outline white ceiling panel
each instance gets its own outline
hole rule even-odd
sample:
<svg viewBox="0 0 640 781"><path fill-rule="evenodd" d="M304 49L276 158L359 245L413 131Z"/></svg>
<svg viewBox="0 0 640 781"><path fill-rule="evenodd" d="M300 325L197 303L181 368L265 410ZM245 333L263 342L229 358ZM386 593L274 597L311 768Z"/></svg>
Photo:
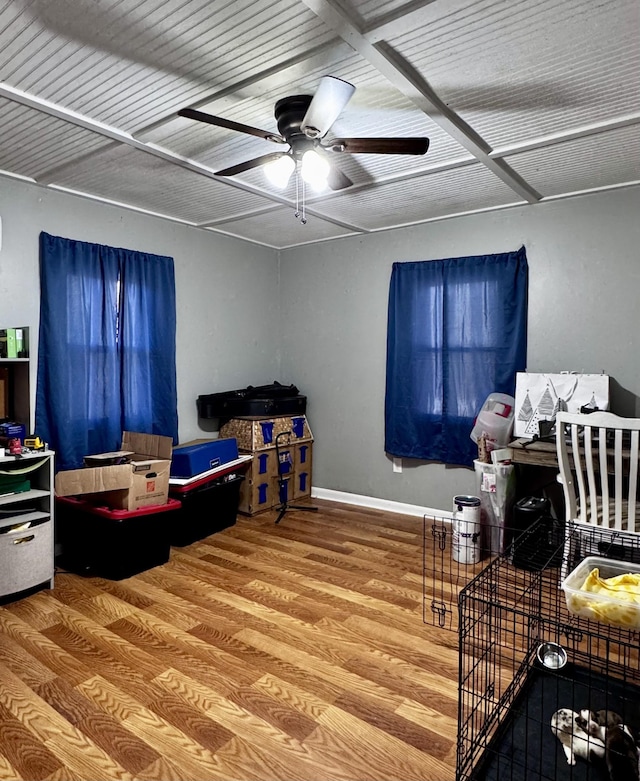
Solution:
<svg viewBox="0 0 640 781"><path fill-rule="evenodd" d="M466 211L493 208L519 202L512 191L491 173L478 164L458 169L432 174L405 181L380 185L370 189L356 192L351 196L346 194L320 204L314 204L314 208L329 217L340 218L366 230L409 224Z"/></svg>
<svg viewBox="0 0 640 781"><path fill-rule="evenodd" d="M272 0L233 0L0 0L0 171L151 212L275 247L285 247L518 203L529 203L590 189L628 186L638 180L638 130L640 126L640 0L538 0ZM352 184L338 191L305 192L310 221L303 228L291 215L296 207L295 176L284 191L274 190L255 159L280 150L299 162L306 148L330 144L333 139L430 138L427 154L326 153ZM282 145L261 136L278 132L273 108L278 100L295 95L313 95L326 74L352 83L357 89L321 140L308 139L301 130L302 113L295 118ZM177 116L184 107L209 114L210 123ZM249 162L247 169L222 178L214 172Z"/></svg>
<svg viewBox="0 0 640 781"><path fill-rule="evenodd" d="M275 0L267 4L248 0L236 0L232 3L204 3L199 0L145 0L141 2L80 0L14 0L5 4L0 19L6 42L0 53L0 72L7 83L104 121L128 128L156 119L158 112L198 99L257 74L264 68L279 65L334 37L299 0Z"/></svg>
<svg viewBox="0 0 640 781"><path fill-rule="evenodd" d="M137 150L119 146L82 162L57 176L53 184L77 191L92 193L103 198L137 206L156 213L174 216L179 219L197 223L242 215L253 209L263 209L270 204L260 197L226 185L205 176L182 169L152 155Z"/></svg>
<svg viewBox="0 0 640 781"><path fill-rule="evenodd" d="M420 3L412 2L407 2L407 0L353 0L351 4L354 10L360 15L362 19L368 22L379 18L397 14L409 6L415 6L428 4L428 0L424 0Z"/></svg>
<svg viewBox="0 0 640 781"><path fill-rule="evenodd" d="M537 2L496 2L489 0L441 2L425 8L425 24L390 42L410 64L420 72L442 99L494 147L510 144L594 123L640 111L640 14L637 0L619 0L613 4L588 0L541 0Z"/></svg>
<svg viewBox="0 0 640 781"><path fill-rule="evenodd" d="M555 145L547 148L512 156L506 159L514 169L532 183L544 195L558 195L563 193L605 187L623 182L640 182L640 126L636 125Z"/></svg>
<svg viewBox="0 0 640 781"><path fill-rule="evenodd" d="M69 163L78 157L95 153L106 147L110 142L106 138L35 110L0 98L0 169L33 178L37 180L48 171Z"/></svg>
<svg viewBox="0 0 640 781"><path fill-rule="evenodd" d="M300 219L295 217L294 209L286 207L280 207L266 213L231 222L216 225L216 229L234 236L277 248L282 248L351 235L355 232L343 226L334 224L312 214L307 213L307 221L304 225Z"/></svg>

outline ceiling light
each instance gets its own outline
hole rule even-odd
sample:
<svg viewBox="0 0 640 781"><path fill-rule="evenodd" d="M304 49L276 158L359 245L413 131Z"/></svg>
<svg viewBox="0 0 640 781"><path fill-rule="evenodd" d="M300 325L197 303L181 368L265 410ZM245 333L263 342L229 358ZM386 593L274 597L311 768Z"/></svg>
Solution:
<svg viewBox="0 0 640 781"><path fill-rule="evenodd" d="M312 187L317 190L323 189L326 186L330 168L328 161L314 150L307 150L302 157L301 170L301 175L303 180Z"/></svg>
<svg viewBox="0 0 640 781"><path fill-rule="evenodd" d="M295 163L291 156L285 154L276 160L269 163L264 166L264 172L269 182L279 189L285 189L289 181L289 179L295 168Z"/></svg>

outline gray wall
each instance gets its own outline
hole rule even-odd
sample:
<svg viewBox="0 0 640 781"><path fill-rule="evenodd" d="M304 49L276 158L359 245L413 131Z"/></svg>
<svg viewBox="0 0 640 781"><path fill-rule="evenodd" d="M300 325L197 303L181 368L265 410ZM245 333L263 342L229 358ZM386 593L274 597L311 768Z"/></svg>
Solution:
<svg viewBox="0 0 640 781"><path fill-rule="evenodd" d="M184 441L215 432L216 422L197 421L195 401L198 395L277 380L296 383L309 398L308 415L315 438L313 486L447 510L455 493L475 490L471 470L407 461L398 475L384 452L384 391L387 294L392 262L508 251L526 245L530 271L529 337L528 368L533 371L607 371L614 379L612 406L619 414L640 416L638 350L640 271L640 188L449 220L406 229L312 245L278 253L243 242L8 179L0 179L0 210L3 238L0 253L0 326L31 326L33 339L31 375L34 396L39 307L38 236L41 230L67 237L171 255L175 259L178 315L177 356L180 439Z"/></svg>
<svg viewBox="0 0 640 781"><path fill-rule="evenodd" d="M528 340L528 370L551 372L570 370L608 373L615 381L612 392L612 409L626 416L640 415L640 378L637 335L640 324L640 188L636 188L454 219L411 228L314 245L281 253L282 372L285 382L294 382L309 396L308 415L316 440L314 455L314 486L446 510L451 508L452 495L475 490L473 470L405 460L402 473L392 473L392 461L384 453L384 403L387 297L392 262L511 251L526 246L530 272Z"/></svg>
<svg viewBox="0 0 640 781"><path fill-rule="evenodd" d="M175 261L177 308L177 364L179 431L181 441L211 435L209 422L198 424L196 402L197 395L254 384L270 383L278 374L279 346L278 258L275 251L174 223L8 179L0 179L0 216L2 220L2 247L0 251L0 327L29 326L32 339L31 388L33 418L39 310L38 238L41 230L60 236L172 256Z"/></svg>

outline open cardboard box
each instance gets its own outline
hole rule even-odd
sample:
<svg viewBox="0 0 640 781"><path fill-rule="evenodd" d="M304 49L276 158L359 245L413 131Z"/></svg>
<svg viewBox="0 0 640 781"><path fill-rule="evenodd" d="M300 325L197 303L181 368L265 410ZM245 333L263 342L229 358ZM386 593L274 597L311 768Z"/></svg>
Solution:
<svg viewBox="0 0 640 781"><path fill-rule="evenodd" d="M133 510L153 505L167 504L172 450L172 441L171 437L124 431L121 452L126 453L130 463L92 467L58 472L55 479L55 493L59 496L91 495L91 501L98 501L114 509ZM114 453L92 455L88 459L94 463L99 462L102 455L106 461L112 461Z"/></svg>

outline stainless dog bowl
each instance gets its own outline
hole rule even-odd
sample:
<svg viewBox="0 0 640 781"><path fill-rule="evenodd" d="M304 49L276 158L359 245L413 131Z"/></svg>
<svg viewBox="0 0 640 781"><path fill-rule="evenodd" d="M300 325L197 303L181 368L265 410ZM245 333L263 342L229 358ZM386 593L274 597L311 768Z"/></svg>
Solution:
<svg viewBox="0 0 640 781"><path fill-rule="evenodd" d="M559 669L565 666L567 662L567 654L564 648L558 644L553 642L545 642L540 645L537 650L537 657L539 662L545 667L549 669Z"/></svg>

